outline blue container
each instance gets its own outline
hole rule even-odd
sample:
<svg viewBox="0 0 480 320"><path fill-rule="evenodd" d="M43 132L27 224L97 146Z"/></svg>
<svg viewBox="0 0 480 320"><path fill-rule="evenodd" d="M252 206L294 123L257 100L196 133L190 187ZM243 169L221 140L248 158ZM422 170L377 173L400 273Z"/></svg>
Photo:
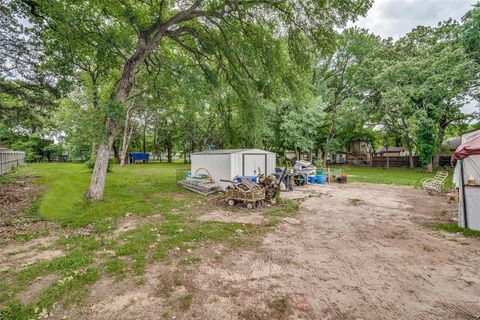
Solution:
<svg viewBox="0 0 480 320"><path fill-rule="evenodd" d="M242 177L238 177L234 180L237 182L240 182L242 178L243 179L247 179L255 183L257 183L257 176L240 176Z"/></svg>
<svg viewBox="0 0 480 320"><path fill-rule="evenodd" d="M149 159L149 154L147 153L132 152L131 155L132 159L135 160L141 160L148 161Z"/></svg>
<svg viewBox="0 0 480 320"><path fill-rule="evenodd" d="M324 175L317 175L317 183L320 184L325 184L326 182L326 176Z"/></svg>
<svg viewBox="0 0 480 320"><path fill-rule="evenodd" d="M310 184L314 184L315 182L315 176L308 176L308 183Z"/></svg>

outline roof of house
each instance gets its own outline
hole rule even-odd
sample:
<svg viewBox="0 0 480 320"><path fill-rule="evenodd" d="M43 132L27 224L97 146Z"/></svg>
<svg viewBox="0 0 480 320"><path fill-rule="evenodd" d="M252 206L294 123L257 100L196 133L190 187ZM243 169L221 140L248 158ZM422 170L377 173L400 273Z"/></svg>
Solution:
<svg viewBox="0 0 480 320"><path fill-rule="evenodd" d="M462 137L460 136L456 136L458 137L453 137L445 140L442 145L446 147L450 150L454 151L455 150L460 146L462 141Z"/></svg>
<svg viewBox="0 0 480 320"><path fill-rule="evenodd" d="M477 129L472 129L462 133L462 135L468 134L474 132L479 131L480 129L480 128L475 128Z"/></svg>
<svg viewBox="0 0 480 320"><path fill-rule="evenodd" d="M400 152L404 151L404 148L402 147L388 147L388 152ZM376 152L381 153L385 153L387 152L387 148L383 147Z"/></svg>
<svg viewBox="0 0 480 320"><path fill-rule="evenodd" d="M192 155L213 155L224 154L245 153L252 153L256 154L257 152L258 154L273 153L271 152L259 149L220 149L218 150L207 150L199 152L192 153Z"/></svg>

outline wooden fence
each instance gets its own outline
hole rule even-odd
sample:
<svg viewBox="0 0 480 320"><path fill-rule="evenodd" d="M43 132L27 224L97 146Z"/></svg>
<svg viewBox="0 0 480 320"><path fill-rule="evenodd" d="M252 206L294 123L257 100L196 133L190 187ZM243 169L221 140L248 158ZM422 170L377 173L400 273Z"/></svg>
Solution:
<svg viewBox="0 0 480 320"><path fill-rule="evenodd" d="M0 175L5 173L11 170L16 166L25 162L25 152L6 150L0 150Z"/></svg>
<svg viewBox="0 0 480 320"><path fill-rule="evenodd" d="M399 156L390 156L389 158L388 156L388 161L389 167L406 167L408 168L410 166L409 161L409 157ZM387 167L387 157L385 156L373 156L371 159L371 163L373 167ZM414 167L418 167L420 166L420 162L419 157L413 157Z"/></svg>

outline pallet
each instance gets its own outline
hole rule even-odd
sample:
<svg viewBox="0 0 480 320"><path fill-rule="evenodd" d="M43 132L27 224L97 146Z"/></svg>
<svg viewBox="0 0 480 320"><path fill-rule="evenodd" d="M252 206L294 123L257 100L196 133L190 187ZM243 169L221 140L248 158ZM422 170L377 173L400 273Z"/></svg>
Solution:
<svg viewBox="0 0 480 320"><path fill-rule="evenodd" d="M206 196L213 194L219 191L218 186L213 184L208 184L208 185L200 183L196 183L192 181L181 180L177 182L177 183L186 189L199 194Z"/></svg>

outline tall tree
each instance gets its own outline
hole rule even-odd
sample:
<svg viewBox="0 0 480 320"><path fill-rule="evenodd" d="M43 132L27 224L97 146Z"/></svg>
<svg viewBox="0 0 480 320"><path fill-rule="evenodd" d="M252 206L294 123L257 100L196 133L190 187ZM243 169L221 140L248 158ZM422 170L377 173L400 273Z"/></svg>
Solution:
<svg viewBox="0 0 480 320"><path fill-rule="evenodd" d="M179 48L188 51L198 59L207 58L217 62L218 68L233 72L228 77L249 77L247 63L234 53L241 50L233 39L252 39L261 43L268 39L268 35L287 33L292 35L292 47L301 48L304 37L300 34L307 34L320 43L328 42L334 32L334 27L344 25L346 21L366 12L371 4L371 0L323 1L305 0L271 1L264 0L242 1L217 0L165 1L142 2L125 0L100 3L96 2L85 2L74 5L68 1L64 1L24 0L21 7L36 24L38 34L41 39L46 39L45 34L52 35L52 39L61 39L55 34L68 32L73 38L82 38L86 46L100 46L97 38L101 40L101 47L110 52L115 52L124 57L124 62L107 105L103 139L100 143L89 189L86 196L93 201L102 199L106 176L109 154L124 112L124 104L129 98L135 83L136 74L143 64L148 64L151 56L168 38L177 43Z"/></svg>

